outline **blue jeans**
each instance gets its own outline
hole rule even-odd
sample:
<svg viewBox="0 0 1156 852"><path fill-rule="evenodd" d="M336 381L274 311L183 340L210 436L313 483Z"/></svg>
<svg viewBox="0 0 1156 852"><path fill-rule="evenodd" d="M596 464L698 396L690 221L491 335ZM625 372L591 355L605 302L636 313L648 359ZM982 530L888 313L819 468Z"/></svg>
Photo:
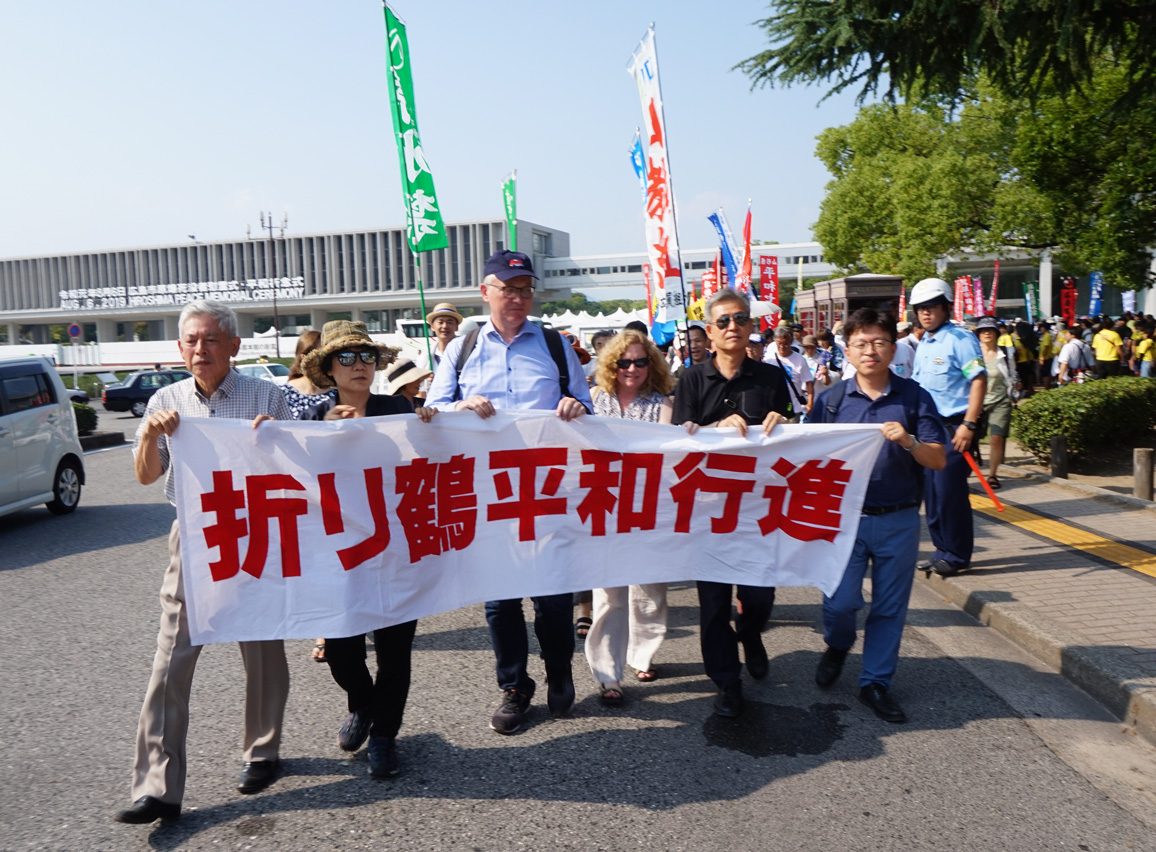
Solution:
<svg viewBox="0 0 1156 852"><path fill-rule="evenodd" d="M536 685L527 672L529 646L521 598L486 602L485 609L492 645L496 659L496 671L499 689L515 689L532 697ZM554 671L569 671L575 647L575 634L573 624L573 593L533 597L535 616L534 627L547 673Z"/></svg>
<svg viewBox="0 0 1156 852"><path fill-rule="evenodd" d="M1141 361L1139 375L1141 377L1152 377L1152 370L1154 361Z"/></svg>
<svg viewBox="0 0 1156 852"><path fill-rule="evenodd" d="M833 648L844 650L852 648L856 637L856 614L865 604L862 592L863 582L870 561L872 584L872 600L864 631L863 662L859 682L860 687L876 682L889 690L896 667L919 547L919 510L915 507L883 515L861 517L853 550L840 585L832 597L824 596L823 614L826 643Z"/></svg>

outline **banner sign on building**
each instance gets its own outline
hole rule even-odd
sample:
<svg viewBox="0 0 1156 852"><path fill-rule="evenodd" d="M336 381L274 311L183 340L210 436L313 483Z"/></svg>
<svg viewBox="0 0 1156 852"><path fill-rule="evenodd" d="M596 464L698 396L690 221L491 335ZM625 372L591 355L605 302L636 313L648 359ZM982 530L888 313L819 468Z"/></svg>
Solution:
<svg viewBox="0 0 1156 852"><path fill-rule="evenodd" d="M676 219L654 29L651 27L636 49L627 67L638 87L644 117L646 166L646 196L645 203L647 244L652 273L652 288L659 305L657 324L685 319L686 298L676 223Z"/></svg>
<svg viewBox="0 0 1156 852"><path fill-rule="evenodd" d="M408 240L412 252L417 253L448 247L448 238L436 196L432 174L424 153L418 129L406 25L387 4L383 4L387 33L390 105L400 164L401 182L405 201Z"/></svg>
<svg viewBox="0 0 1156 852"><path fill-rule="evenodd" d="M996 308L1000 260L994 260L994 272L989 305L988 315L995 316L996 312Z"/></svg>
<svg viewBox="0 0 1156 852"><path fill-rule="evenodd" d="M1103 276L1101 272L1092 272L1090 278L1090 293L1089 314L1093 317L1099 316L1103 310L1102 298L1103 290Z"/></svg>
<svg viewBox="0 0 1156 852"><path fill-rule="evenodd" d="M516 198L516 169L507 176L502 185L503 200L508 232L508 250L517 251L516 229L517 223Z"/></svg>
<svg viewBox="0 0 1156 852"><path fill-rule="evenodd" d="M1037 282L1029 281L1024 283L1024 293L1026 316L1027 322L1034 324L1039 315L1037 289Z"/></svg>
<svg viewBox="0 0 1156 852"><path fill-rule="evenodd" d="M70 310L105 310L117 308L185 305L193 300L209 299L230 303L260 302L273 301L274 295L279 299L300 299L305 297L305 282L303 277L290 277L204 282L193 282L117 287L73 288L58 290L60 308Z"/></svg>
<svg viewBox="0 0 1156 852"><path fill-rule="evenodd" d="M878 425L777 426L774 436L740 437L735 430L704 429L691 437L681 428L590 416L566 424L550 412L502 412L484 421L471 412L443 412L429 425L408 414L333 422L266 422L254 430L247 421L183 418L172 439L186 605L192 644L351 635L480 602L634 584L698 579L763 586L815 586L828 594L835 592L855 541L864 494L883 438Z"/></svg>

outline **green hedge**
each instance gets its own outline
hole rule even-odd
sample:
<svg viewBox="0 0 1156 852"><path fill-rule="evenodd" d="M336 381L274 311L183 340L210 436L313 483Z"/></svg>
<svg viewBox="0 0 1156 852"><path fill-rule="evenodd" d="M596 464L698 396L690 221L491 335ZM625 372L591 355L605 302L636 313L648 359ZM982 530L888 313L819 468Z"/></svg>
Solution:
<svg viewBox="0 0 1156 852"><path fill-rule="evenodd" d="M1096 448L1127 441L1144 436L1156 425L1156 379L1121 377L1088 382L1037 393L1019 404L1013 415L1011 437L1045 464L1050 458L1050 442L1053 435L1065 435L1069 454L1074 456Z"/></svg>
<svg viewBox="0 0 1156 852"><path fill-rule="evenodd" d="M96 429L98 422L97 412L92 407L77 403L73 403L73 409L75 414L78 431L80 435L87 435L92 433Z"/></svg>

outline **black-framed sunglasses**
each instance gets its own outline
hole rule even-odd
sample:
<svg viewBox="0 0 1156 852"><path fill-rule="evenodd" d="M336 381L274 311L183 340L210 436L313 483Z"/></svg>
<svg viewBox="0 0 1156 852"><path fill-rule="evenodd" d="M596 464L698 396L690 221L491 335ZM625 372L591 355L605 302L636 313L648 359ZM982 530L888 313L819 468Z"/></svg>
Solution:
<svg viewBox="0 0 1156 852"><path fill-rule="evenodd" d="M650 360L647 356L642 358L632 359L618 359L616 362L618 369L623 370L627 369L632 365L637 368L648 367Z"/></svg>
<svg viewBox="0 0 1156 852"><path fill-rule="evenodd" d="M343 351L336 354L334 357L337 362L343 366L348 367L353 366L359 357L364 364L371 365L376 364L379 357L376 351Z"/></svg>
<svg viewBox="0 0 1156 852"><path fill-rule="evenodd" d="M741 328L746 326L750 323L751 318L748 314L740 312L733 315L724 315L717 318L714 323L718 329L723 330L727 329L733 319L735 326Z"/></svg>

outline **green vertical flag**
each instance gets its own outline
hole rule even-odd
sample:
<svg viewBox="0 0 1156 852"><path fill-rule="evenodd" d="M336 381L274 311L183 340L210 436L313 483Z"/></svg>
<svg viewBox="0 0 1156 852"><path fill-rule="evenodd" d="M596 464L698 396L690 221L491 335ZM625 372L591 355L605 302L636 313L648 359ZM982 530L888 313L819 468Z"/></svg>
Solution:
<svg viewBox="0 0 1156 852"><path fill-rule="evenodd" d="M506 178L502 185L504 205L508 231L508 250L517 251L516 230L517 221L516 208L516 170L513 170Z"/></svg>
<svg viewBox="0 0 1156 852"><path fill-rule="evenodd" d="M417 122L408 44L405 24L387 4L383 2L387 34L390 104L400 163L401 179L405 199L408 239L414 253L446 248L448 243L445 227L437 201L432 174L423 152Z"/></svg>

